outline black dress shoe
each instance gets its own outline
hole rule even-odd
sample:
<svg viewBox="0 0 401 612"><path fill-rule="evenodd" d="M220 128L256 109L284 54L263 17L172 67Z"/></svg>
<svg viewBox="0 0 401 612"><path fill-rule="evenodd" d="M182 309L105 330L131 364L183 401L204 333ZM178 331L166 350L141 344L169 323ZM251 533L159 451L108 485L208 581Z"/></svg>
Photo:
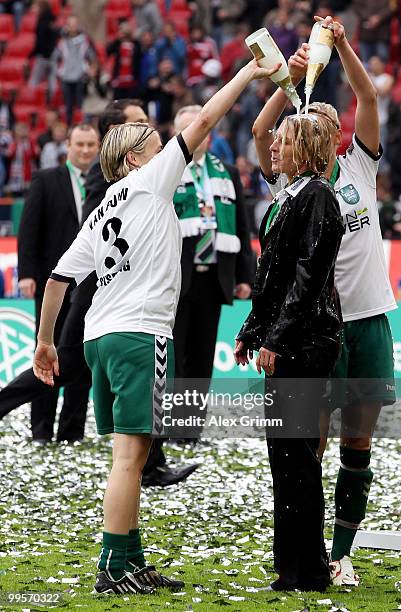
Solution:
<svg viewBox="0 0 401 612"><path fill-rule="evenodd" d="M293 591L300 588L296 582L290 581L280 577L274 581L270 584L269 590L276 591Z"/></svg>
<svg viewBox="0 0 401 612"><path fill-rule="evenodd" d="M171 468L167 466L163 466L157 467L147 474L144 474L142 478L142 485L146 487L149 486L156 486L165 487L176 484L184 480L197 469L199 464L193 464L182 468Z"/></svg>
<svg viewBox="0 0 401 612"><path fill-rule="evenodd" d="M323 581L306 581L300 580L296 582L290 581L284 578L279 577L279 578L270 584L269 590L278 591L295 591L293 590L319 592L323 593L329 585L329 582Z"/></svg>

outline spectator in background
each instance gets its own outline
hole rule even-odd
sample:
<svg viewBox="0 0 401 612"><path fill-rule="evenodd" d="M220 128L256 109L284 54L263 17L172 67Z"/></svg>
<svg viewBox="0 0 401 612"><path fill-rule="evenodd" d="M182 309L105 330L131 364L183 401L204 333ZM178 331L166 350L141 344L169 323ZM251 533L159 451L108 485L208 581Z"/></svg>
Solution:
<svg viewBox="0 0 401 612"><path fill-rule="evenodd" d="M284 14L288 15L288 19L287 26L294 30L296 29L300 21L305 18L305 11L297 9L298 3L294 0L278 0L278 6L267 13L264 20L263 25L265 27L269 30L277 24L282 22L282 18L279 17Z"/></svg>
<svg viewBox="0 0 401 612"><path fill-rule="evenodd" d="M61 80L66 108L67 124L71 126L73 118L73 113L75 108L81 110L83 102L85 83L90 71L94 68L96 57L95 53L86 34L80 30L78 20L76 16L70 16L67 20L65 32L52 55L52 59L58 68L58 74Z"/></svg>
<svg viewBox="0 0 401 612"><path fill-rule="evenodd" d="M372 56L379 56L385 64L389 58L389 47L391 18L394 12L391 4L391 0L353 0L353 7L360 21L359 28L359 35L360 55L363 61L366 65Z"/></svg>
<svg viewBox="0 0 401 612"><path fill-rule="evenodd" d="M224 163L230 164L234 165L235 161L233 152L229 142L230 133L228 126L227 119L225 118L219 122L214 130L212 130L210 137L209 152L217 157Z"/></svg>
<svg viewBox="0 0 401 612"><path fill-rule="evenodd" d="M298 45L300 46L304 43L308 43L313 24L309 18L305 16L299 21L297 27Z"/></svg>
<svg viewBox="0 0 401 612"><path fill-rule="evenodd" d="M20 23L26 7L31 3L27 0L1 0L0 5L0 13L9 13L13 15L15 24L15 29L18 33L20 27Z"/></svg>
<svg viewBox="0 0 401 612"><path fill-rule="evenodd" d="M35 33L36 34L35 45L30 55L31 58L35 58L29 82L29 87L35 87L47 77L49 92L49 99L51 99L56 89L56 77L54 68L54 64L50 59L54 51L58 37L58 31L55 22L55 18L48 0L38 0L37 4L38 8L38 16Z"/></svg>
<svg viewBox="0 0 401 612"><path fill-rule="evenodd" d="M199 0L193 1L189 0L187 4L192 13L190 19L191 27L198 25L200 25L208 35L211 31L212 15L212 4L214 3L209 0Z"/></svg>
<svg viewBox="0 0 401 612"><path fill-rule="evenodd" d="M392 190L395 198L400 198L401 194L401 105L392 100L389 106L389 115L387 127L387 151L386 156L390 166L390 172L392 179Z"/></svg>
<svg viewBox="0 0 401 612"><path fill-rule="evenodd" d="M259 167L255 168L245 156L238 156L235 163L239 173L243 191L245 206L248 218L248 225L251 231L251 234L256 237L258 234L258 228L255 224L255 208L262 195L260 185L260 172Z"/></svg>
<svg viewBox="0 0 401 612"><path fill-rule="evenodd" d="M0 197L3 197L3 189L7 181L8 169L8 160L7 156L13 139L12 130L15 123L15 119L12 107L9 102L4 99L2 89L0 83Z"/></svg>
<svg viewBox="0 0 401 612"><path fill-rule="evenodd" d="M4 129L0 127L0 197L4 197L4 188L7 182L8 178L8 153L10 149L11 145L13 141L13 136L11 131Z"/></svg>
<svg viewBox="0 0 401 612"><path fill-rule="evenodd" d="M168 59L164 59L158 66L158 72L156 76L151 78L148 83L147 99L150 118L159 125L159 131L162 136L163 142L167 139L168 135L169 124L172 118L172 114L173 96L171 84L171 79L175 73L172 62Z"/></svg>
<svg viewBox="0 0 401 612"><path fill-rule="evenodd" d="M14 131L14 138L9 147L7 154L10 160L9 179L8 188L13 196L20 196L24 195L25 191L29 187L33 172L35 168L38 155L38 151L37 147L34 143L29 134L29 126L24 123L20 122L15 124Z"/></svg>
<svg viewBox="0 0 401 612"><path fill-rule="evenodd" d="M193 105L194 103L192 91L188 88L185 79L180 75L173 75L169 81L170 87L170 91L173 96L172 109L172 115L175 115L179 109L185 106Z"/></svg>
<svg viewBox="0 0 401 612"><path fill-rule="evenodd" d="M221 62L215 59L209 59L203 65L201 71L203 76L202 80L192 88L194 98L196 103L202 106L214 95L219 88L221 81L220 79L222 68Z"/></svg>
<svg viewBox="0 0 401 612"><path fill-rule="evenodd" d="M381 143L383 147L385 157L386 157L387 143L387 125L389 117L389 107L391 99L391 92L394 82L393 76L385 72L385 65L379 56L373 56L369 59L368 66L368 73L371 80L377 91L377 100L379 121L381 136Z"/></svg>
<svg viewBox="0 0 401 612"><path fill-rule="evenodd" d="M291 15L287 9L278 9L275 13L275 18L269 29L270 33L282 52L286 60L298 49L298 41L297 26L294 21L292 21Z"/></svg>
<svg viewBox="0 0 401 612"><path fill-rule="evenodd" d="M103 43L105 40L105 24L106 20L105 15L105 6L108 0L68 0L68 4L71 5L74 14L78 15L81 24L91 40Z"/></svg>
<svg viewBox="0 0 401 612"><path fill-rule="evenodd" d="M246 0L212 0L212 35L219 49L220 49L235 37L237 27L246 8Z"/></svg>
<svg viewBox="0 0 401 612"><path fill-rule="evenodd" d="M156 60L158 65L164 60L168 59L172 63L173 71L177 74L183 74L186 66L186 56L187 52L185 40L179 35L177 33L174 23L170 21L165 21L163 28L163 35L155 42Z"/></svg>
<svg viewBox="0 0 401 612"><path fill-rule="evenodd" d="M381 231L383 239L401 239L401 203L394 200L391 191L391 182L388 174L379 174L377 177L377 201L379 212L379 218Z"/></svg>
<svg viewBox="0 0 401 612"><path fill-rule="evenodd" d="M146 97L147 84L149 79L157 74L157 66L156 51L154 45L154 36L150 30L144 30L141 35L140 40L141 53L140 54L140 71L139 75L141 92L141 97Z"/></svg>
<svg viewBox="0 0 401 612"><path fill-rule="evenodd" d="M46 131L42 133L38 136L37 143L40 149L43 150L44 146L53 139L52 130L55 124L60 121L59 115L57 111L52 109L48 109L45 114Z"/></svg>
<svg viewBox="0 0 401 612"><path fill-rule="evenodd" d="M246 156L249 143L252 138L252 128L253 124L263 107L267 98L272 92L272 82L266 79L259 81L251 86L241 97L237 103L233 108L231 116L232 117L233 137L235 140L237 154L241 156Z"/></svg>
<svg viewBox="0 0 401 612"><path fill-rule="evenodd" d="M40 158L40 168L43 169L53 168L61 165L60 161L67 155L68 151L66 142L67 138L67 126L61 122L56 122L52 129L52 140L46 143L42 151Z"/></svg>
<svg viewBox="0 0 401 612"><path fill-rule="evenodd" d="M8 100L6 100L4 96L2 87L0 82L0 126L1 130L12 130L14 126L15 122L15 118L12 107Z"/></svg>
<svg viewBox="0 0 401 612"><path fill-rule="evenodd" d="M245 43L245 39L250 33L248 24L244 23L237 26L237 31L234 37L222 48L221 53L222 75L223 82L228 82L233 76L240 66L247 59L249 60L250 52Z"/></svg>
<svg viewBox="0 0 401 612"><path fill-rule="evenodd" d="M269 11L277 6L277 0L247 0L247 5L245 13L243 18L249 25L251 32L252 32L260 28L264 18Z"/></svg>
<svg viewBox="0 0 401 612"><path fill-rule="evenodd" d="M136 25L135 36L138 40L144 31L150 31L156 40L162 29L162 21L159 9L154 0L131 0L133 14Z"/></svg>
<svg viewBox="0 0 401 612"><path fill-rule="evenodd" d="M203 80L202 67L204 63L210 59L219 59L218 50L215 41L211 38L207 36L205 30L202 25L195 25L190 30L189 37L190 39L187 48L188 74L187 85L190 87L195 85Z"/></svg>
<svg viewBox="0 0 401 612"><path fill-rule="evenodd" d="M117 39L107 45L107 55L114 58L113 76L111 83L114 99L134 98L140 95L141 46L139 42L133 38L131 31L131 24L127 21L120 22Z"/></svg>

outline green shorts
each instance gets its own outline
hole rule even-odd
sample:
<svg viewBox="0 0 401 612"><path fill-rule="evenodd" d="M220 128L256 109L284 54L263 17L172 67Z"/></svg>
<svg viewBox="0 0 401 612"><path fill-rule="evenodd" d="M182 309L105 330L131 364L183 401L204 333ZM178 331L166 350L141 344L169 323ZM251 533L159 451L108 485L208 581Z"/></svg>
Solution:
<svg viewBox="0 0 401 612"><path fill-rule="evenodd" d="M167 379L172 379L174 375L174 355L173 342L165 337L142 333L124 333L109 333L99 338L84 342L85 358L92 371L94 406L97 430L100 435L112 433L137 434L151 434L160 435L163 431L163 395L166 388Z"/></svg>
<svg viewBox="0 0 401 612"><path fill-rule="evenodd" d="M389 323L386 314L343 323L342 344L341 356L335 367L332 377L338 379L348 379L347 392L348 398L345 404L380 403L391 406L396 400L394 373L393 340Z"/></svg>

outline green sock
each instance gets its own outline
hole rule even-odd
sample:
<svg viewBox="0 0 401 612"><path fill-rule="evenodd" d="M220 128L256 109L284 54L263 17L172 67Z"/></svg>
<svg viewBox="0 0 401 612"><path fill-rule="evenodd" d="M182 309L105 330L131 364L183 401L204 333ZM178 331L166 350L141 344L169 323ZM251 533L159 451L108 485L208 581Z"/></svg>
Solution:
<svg viewBox="0 0 401 612"><path fill-rule="evenodd" d="M103 542L98 564L98 569L107 573L109 577L115 580L119 580L124 574L128 538L128 534L126 535L103 532Z"/></svg>
<svg viewBox="0 0 401 612"><path fill-rule="evenodd" d="M126 562L125 569L132 572L133 571L144 568L146 564L144 556L144 551L142 547L141 541L141 537L139 528L137 528L129 531L127 543L127 549Z"/></svg>
<svg viewBox="0 0 401 612"><path fill-rule="evenodd" d="M370 461L370 450L358 450L341 446L340 448L341 466L339 470L336 486L335 497L336 514L331 557L333 561L338 560L345 556L349 556L354 539L360 524L365 516L370 486L373 478L373 474L369 467Z"/></svg>

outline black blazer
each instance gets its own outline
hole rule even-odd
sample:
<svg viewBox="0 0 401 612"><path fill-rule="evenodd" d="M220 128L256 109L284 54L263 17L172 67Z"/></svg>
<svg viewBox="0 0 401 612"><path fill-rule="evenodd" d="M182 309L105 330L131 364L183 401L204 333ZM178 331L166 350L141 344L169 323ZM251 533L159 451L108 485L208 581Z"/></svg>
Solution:
<svg viewBox="0 0 401 612"><path fill-rule="evenodd" d="M79 225L75 200L70 175L66 166L37 171L34 175L26 197L18 235L18 273L19 279L32 278L37 282L36 296L43 295L46 283L53 269L60 258L69 247L75 238L79 230Z"/></svg>
<svg viewBox="0 0 401 612"><path fill-rule="evenodd" d="M261 346L283 355L294 356L302 350L303 344L316 342L321 338L338 343L338 335L342 322L338 297L334 285L334 267L344 230L339 207L335 194L327 180L321 177L315 177L294 197L289 195L282 205L274 223L265 236L266 225L272 206L268 210L261 224L260 232L261 254L252 293L252 310L237 337L246 347L258 350Z"/></svg>
<svg viewBox="0 0 401 612"><path fill-rule="evenodd" d="M252 278L253 257L250 244L249 231L247 220L242 187L238 170L235 166L225 163L224 165L228 171L233 182L236 194L236 221L237 235L241 242L241 249L239 253L235 254L218 252L217 267L218 278L224 299L223 303L232 304L235 285L239 283L246 283L251 284ZM181 262L182 274L181 298L185 296L189 289L194 271L194 260L195 248L198 237L184 237Z"/></svg>

